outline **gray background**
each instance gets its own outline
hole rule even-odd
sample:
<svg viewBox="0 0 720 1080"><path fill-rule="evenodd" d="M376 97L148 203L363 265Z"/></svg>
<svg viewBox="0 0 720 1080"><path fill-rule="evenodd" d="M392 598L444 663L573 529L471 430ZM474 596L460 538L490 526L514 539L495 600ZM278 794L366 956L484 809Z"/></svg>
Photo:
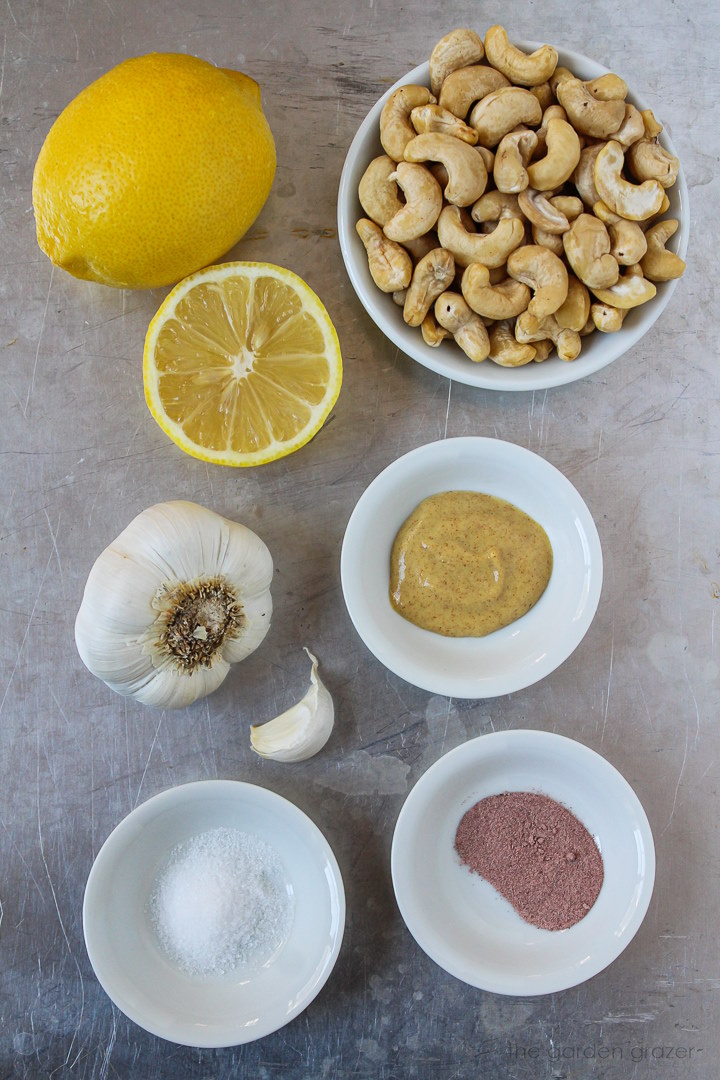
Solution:
<svg viewBox="0 0 720 1080"><path fill-rule="evenodd" d="M6 1L0 12L2 290L0 346L0 551L2 631L0 635L0 1077L420 1077L716 1077L720 1071L718 1027L718 661L714 630L720 603L717 386L718 86L716 46L720 23L712 2L534 3L415 5L349 0L334 4L103 0ZM664 120L681 155L692 195L689 268L665 314L633 352L589 380L544 393L496 394L451 384L400 355L370 323L348 283L336 238L335 201L343 156L361 119L386 86L426 57L435 39L457 24L485 28L498 20L516 35L582 51L623 74ZM145 330L165 292L122 292L79 282L52 266L36 246L30 193L33 164L53 118L81 88L123 58L153 49L187 51L255 76L277 144L280 165L268 204L234 256L279 262L302 274L320 295L337 326L346 365L344 387L331 421L307 448L276 464L241 472L207 466L179 452L155 425L144 403L140 369ZM216 776L260 783L292 799L320 825L337 853L347 888L348 926L337 968L316 1002L287 1028L253 1046L218 1052L179 1048L149 1036L115 1010L94 979L83 945L80 902L92 859L111 830L135 805L171 785ZM640 933L612 967L578 989L534 1000L497 997L468 988L441 971L415 946L395 907L388 868L392 828L406 792L433 760L469 736L519 726L553 730L578 739L605 755L636 788L654 829L659 863L655 895ZM597 618L577 652L545 682L504 699L466 703L431 696L391 676L361 645L346 615L339 584L339 549L349 513L369 481L396 456L432 439L467 434L494 435L526 446L558 466L578 488L596 518L605 556L605 581ZM114 695L84 669L74 649L73 624L91 562L133 516L156 500L192 498L257 530L276 561L274 623L265 644L211 697L178 714L148 710ZM325 753L300 768L264 763L249 752L248 724L271 717L302 695L308 682L303 643L316 651L337 706L337 729ZM691 1058L660 1058L658 1047L694 1048Z"/></svg>

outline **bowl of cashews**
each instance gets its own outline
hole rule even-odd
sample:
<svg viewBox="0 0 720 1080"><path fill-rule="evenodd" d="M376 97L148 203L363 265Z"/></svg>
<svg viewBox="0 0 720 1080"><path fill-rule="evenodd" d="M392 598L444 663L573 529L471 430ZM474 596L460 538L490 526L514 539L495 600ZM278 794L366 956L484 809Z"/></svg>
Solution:
<svg viewBox="0 0 720 1080"><path fill-rule="evenodd" d="M496 390L534 390L570 383L598 371L631 349L662 314L684 269L690 223L687 186L673 144L651 110L631 92L623 79L584 55L533 42L511 43L503 26L493 26L482 39L473 29L454 29L436 44L429 59L392 86L367 114L348 151L338 192L338 226L342 254L352 285L370 317L400 350L431 370L463 383Z"/></svg>

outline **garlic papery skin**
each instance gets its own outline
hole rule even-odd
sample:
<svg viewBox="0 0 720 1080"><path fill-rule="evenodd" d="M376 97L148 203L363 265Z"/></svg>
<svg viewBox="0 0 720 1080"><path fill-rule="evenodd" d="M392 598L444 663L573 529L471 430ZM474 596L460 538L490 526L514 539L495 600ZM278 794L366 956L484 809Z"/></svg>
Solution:
<svg viewBox="0 0 720 1080"><path fill-rule="evenodd" d="M182 708L215 690L223 682L231 666L254 651L268 632L272 611L271 587L273 560L264 542L251 530L190 501L158 503L139 514L97 559L89 574L74 630L79 655L90 671L118 693L161 708Z"/></svg>
<svg viewBox="0 0 720 1080"><path fill-rule="evenodd" d="M285 762L299 762L312 757L322 749L330 737L334 723L334 708L331 695L318 676L318 660L306 647L306 652L312 663L310 688L304 697L288 710L264 724L251 727L251 745L256 752L263 757Z"/></svg>

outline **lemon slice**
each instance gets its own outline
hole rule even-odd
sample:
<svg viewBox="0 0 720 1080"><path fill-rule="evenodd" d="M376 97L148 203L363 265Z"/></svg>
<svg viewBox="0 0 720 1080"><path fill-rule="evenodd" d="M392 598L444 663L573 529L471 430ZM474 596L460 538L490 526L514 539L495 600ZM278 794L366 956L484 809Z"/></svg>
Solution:
<svg viewBox="0 0 720 1080"><path fill-rule="evenodd" d="M160 427L184 451L207 462L235 466L249 466L271 462L300 448L318 432L337 399L342 382L342 362L338 338L330 318L318 297L300 277L284 268L265 263L237 262L209 267L181 281L168 295L149 326L144 349L144 382L147 405Z"/></svg>

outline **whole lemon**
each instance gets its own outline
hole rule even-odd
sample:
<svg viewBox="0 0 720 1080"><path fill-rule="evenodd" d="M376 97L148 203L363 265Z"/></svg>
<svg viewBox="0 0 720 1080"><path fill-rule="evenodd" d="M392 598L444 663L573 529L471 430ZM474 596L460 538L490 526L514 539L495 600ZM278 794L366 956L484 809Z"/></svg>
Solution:
<svg viewBox="0 0 720 1080"><path fill-rule="evenodd" d="M171 284L218 259L241 238L257 216L270 191L276 164L275 143L261 107L259 86L247 76L187 55L154 53L123 62L83 90L59 115L42 146L33 175L33 200L39 245L54 263L79 278L127 288L146 288Z"/></svg>

